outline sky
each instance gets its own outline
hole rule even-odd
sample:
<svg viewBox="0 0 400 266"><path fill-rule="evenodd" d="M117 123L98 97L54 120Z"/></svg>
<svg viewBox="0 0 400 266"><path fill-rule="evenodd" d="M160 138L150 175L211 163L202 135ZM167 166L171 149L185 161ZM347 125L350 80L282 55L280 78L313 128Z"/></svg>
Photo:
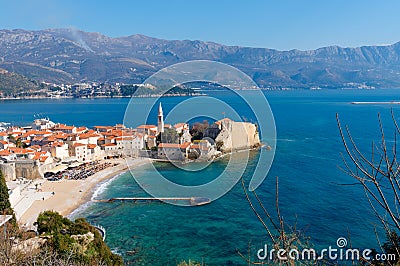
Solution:
<svg viewBox="0 0 400 266"><path fill-rule="evenodd" d="M199 1L183 0L122 0L118 1L70 0L65 1L53 0L0 0L0 29L14 29L19 28L33 30L52 28L67 28L71 27L91 32L99 32L112 37L126 36L136 34L142 34L153 37L172 40L181 40L185 39L209 41L230 45L271 48L281 50L299 49L304 50L314 49L325 46L336 45L344 47L355 47L365 45L377 45L390 44L400 41L400 1L396 0L250 0L203 0Z"/></svg>

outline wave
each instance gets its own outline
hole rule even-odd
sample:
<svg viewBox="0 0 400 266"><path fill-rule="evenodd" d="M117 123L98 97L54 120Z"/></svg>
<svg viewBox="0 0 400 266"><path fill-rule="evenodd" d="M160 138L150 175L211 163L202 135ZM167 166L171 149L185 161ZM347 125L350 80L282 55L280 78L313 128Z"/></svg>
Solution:
<svg viewBox="0 0 400 266"><path fill-rule="evenodd" d="M96 186L92 195L91 199L92 201L96 199L97 199L98 196L102 194L113 181L125 173L126 172L122 172L112 177L112 178L102 182L97 185Z"/></svg>
<svg viewBox="0 0 400 266"><path fill-rule="evenodd" d="M294 142L299 140L293 139L289 139L285 138L281 139L283 138L280 139L278 138L275 140L279 141L290 142Z"/></svg>
<svg viewBox="0 0 400 266"><path fill-rule="evenodd" d="M89 201L81 205L70 213L70 214L67 215L67 218L71 220L74 220L74 218L77 218L78 214L79 214L91 206L94 203L91 201Z"/></svg>
<svg viewBox="0 0 400 266"><path fill-rule="evenodd" d="M94 203L93 200L96 200L98 196L102 194L114 180L118 178L126 172L122 172L118 174L109 179L102 182L95 186L93 193L91 197L91 200L81 205L70 213L70 214L66 216L69 218L73 218L77 216L77 215L90 207Z"/></svg>

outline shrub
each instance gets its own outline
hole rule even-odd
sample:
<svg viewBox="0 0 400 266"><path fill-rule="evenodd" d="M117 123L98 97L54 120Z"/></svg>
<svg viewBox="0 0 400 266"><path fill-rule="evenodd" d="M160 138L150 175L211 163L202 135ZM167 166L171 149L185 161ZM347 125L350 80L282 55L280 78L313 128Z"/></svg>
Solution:
<svg viewBox="0 0 400 266"><path fill-rule="evenodd" d="M115 254L113 254L103 240L101 235L96 228L91 225L83 218L79 218L73 222L57 213L52 211L45 211L39 215L36 223L40 234L44 234L50 237L47 243L47 247L53 250L55 253L72 258L74 262L95 265L101 262L105 263L107 265L123 265L123 261L121 257ZM93 242L85 243L75 240L72 236L88 234L90 231L94 236Z"/></svg>

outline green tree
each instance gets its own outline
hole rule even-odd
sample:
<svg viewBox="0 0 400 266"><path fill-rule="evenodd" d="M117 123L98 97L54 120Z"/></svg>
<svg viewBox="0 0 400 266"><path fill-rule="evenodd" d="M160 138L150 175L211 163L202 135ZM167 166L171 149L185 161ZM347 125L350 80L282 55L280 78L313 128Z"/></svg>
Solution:
<svg viewBox="0 0 400 266"><path fill-rule="evenodd" d="M162 133L161 134L161 142L164 143L178 143L179 141L179 135L176 130L172 128L167 128L169 129L164 129L166 130Z"/></svg>
<svg viewBox="0 0 400 266"><path fill-rule="evenodd" d="M208 121L206 120L204 120L203 123L198 122L194 123L194 124L191 130L190 129L190 133L192 136L192 141L196 140L200 140L203 139L205 133L210 126Z"/></svg>
<svg viewBox="0 0 400 266"><path fill-rule="evenodd" d="M22 142L22 141L19 137L15 142L16 147L19 148L25 148L27 147L26 143Z"/></svg>
<svg viewBox="0 0 400 266"><path fill-rule="evenodd" d="M120 85L120 89L122 96L131 96L135 93L138 88L138 86L136 85L122 85L121 87Z"/></svg>
<svg viewBox="0 0 400 266"><path fill-rule="evenodd" d="M5 179L1 171L0 172L0 214L7 215L13 215L12 223L15 225L16 225L16 220L13 209L11 208L11 204L9 200L9 198L8 187L7 187Z"/></svg>
<svg viewBox="0 0 400 266"><path fill-rule="evenodd" d="M12 134L8 134L8 139L10 142L15 143L15 138Z"/></svg>
<svg viewBox="0 0 400 266"><path fill-rule="evenodd" d="M46 246L51 249L56 253L66 257L72 257L77 264L82 263L90 265L97 265L101 262L107 265L123 265L123 261L121 257L115 254L113 254L103 240L101 235L97 229L88 223L85 219L81 218L71 222L70 220L53 211L45 211L39 215L36 223L39 233L51 236ZM72 236L88 234L90 231L94 236L93 242L85 243L81 243Z"/></svg>
<svg viewBox="0 0 400 266"><path fill-rule="evenodd" d="M52 211L45 211L38 216L37 221L36 223L39 234L52 234L60 232L62 230L67 230L70 226L72 222L66 218L65 218L56 212Z"/></svg>

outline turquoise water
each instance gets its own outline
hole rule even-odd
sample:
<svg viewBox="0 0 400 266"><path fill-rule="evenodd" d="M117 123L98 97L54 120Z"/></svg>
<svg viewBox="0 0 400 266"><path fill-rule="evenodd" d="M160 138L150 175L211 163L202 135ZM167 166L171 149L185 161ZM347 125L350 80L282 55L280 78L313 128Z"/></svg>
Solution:
<svg viewBox="0 0 400 266"><path fill-rule="evenodd" d="M350 101L384 101L399 100L400 94L398 90L347 90L335 91L323 90L319 91L291 91L265 92L275 117L278 138L275 159L267 178L257 191L268 209L274 211L274 196L275 177L279 175L280 204L284 219L290 224L296 223L317 247L334 246L338 237L351 235L352 246L363 248L377 247L373 226L378 223L368 210L368 204L360 187L339 185L353 183L352 179L343 173L337 166L343 166L339 155L343 150L334 114L339 113L343 124L348 124L356 141L368 151L373 139L379 139L377 112L381 113L385 126L390 124L390 108L394 108L395 113L400 116L400 106L378 105L350 105ZM119 203L108 204L102 203L90 204L73 215L87 217L92 222L101 224L107 231L107 242L113 250L123 255L126 261L132 265L173 265L184 259L202 261L209 265L230 265L245 264L236 251L247 254L249 242L253 248L251 258L256 259L255 250L260 249L267 240L266 233L246 202L241 185L237 184L228 194L208 205L197 207L182 207L158 203L145 204ZM53 121L79 125L113 124L121 122L128 99L111 99L79 100L60 100L0 101L0 121L9 121L17 123L26 123L32 120L34 115L49 116ZM156 165L160 172L170 179L183 184L198 184L212 179L226 167L227 158L210 165L206 172L187 174L167 164ZM98 193L97 198L120 196L146 195L127 172L110 182L104 191ZM171 97L162 100L165 113L182 99ZM247 182L257 158L257 152L253 152L244 178ZM221 94L217 96L240 109L240 103L233 97ZM251 120L251 114L244 107L241 114ZM145 174L147 165L138 169ZM148 182L155 181L148 175Z"/></svg>

